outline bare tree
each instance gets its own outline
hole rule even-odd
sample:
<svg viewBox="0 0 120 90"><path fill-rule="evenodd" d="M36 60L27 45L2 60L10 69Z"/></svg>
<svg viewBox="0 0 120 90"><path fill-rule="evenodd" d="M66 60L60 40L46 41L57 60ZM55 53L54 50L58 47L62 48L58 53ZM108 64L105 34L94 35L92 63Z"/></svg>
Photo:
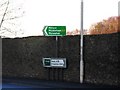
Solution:
<svg viewBox="0 0 120 90"><path fill-rule="evenodd" d="M10 35L15 36L18 34L16 33L21 33L22 34L23 33L21 27L20 28L20 23L21 19L20 19L24 14L24 10L22 8L22 3L16 4L15 1L17 2L17 0L0 0L0 36L5 37L7 36L8 38Z"/></svg>

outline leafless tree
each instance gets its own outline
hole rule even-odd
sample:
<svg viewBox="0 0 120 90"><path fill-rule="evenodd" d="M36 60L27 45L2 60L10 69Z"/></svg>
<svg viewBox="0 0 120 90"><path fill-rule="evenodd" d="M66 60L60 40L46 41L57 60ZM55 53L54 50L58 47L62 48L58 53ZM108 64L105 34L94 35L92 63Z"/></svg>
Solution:
<svg viewBox="0 0 120 90"><path fill-rule="evenodd" d="M6 37L9 37L9 35L15 36L18 34L16 33L21 33L22 34L23 33L21 28L20 25L20 20L22 19L20 19L24 14L24 10L22 8L22 3L16 5L14 2L16 1L17 3L17 0L0 0L0 36L4 37L8 36Z"/></svg>

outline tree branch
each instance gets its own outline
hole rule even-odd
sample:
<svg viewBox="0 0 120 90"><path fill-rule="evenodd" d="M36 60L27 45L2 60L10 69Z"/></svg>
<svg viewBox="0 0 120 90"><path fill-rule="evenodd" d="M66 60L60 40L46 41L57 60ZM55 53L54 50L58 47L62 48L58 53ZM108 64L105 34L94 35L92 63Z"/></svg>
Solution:
<svg viewBox="0 0 120 90"><path fill-rule="evenodd" d="M10 32L10 33L14 33L14 31L13 31L9 28L3 27L2 32L4 30Z"/></svg>
<svg viewBox="0 0 120 90"><path fill-rule="evenodd" d="M0 24L0 29L1 31L2 24L4 20L6 13L8 9L9 4L9 0L8 0L6 8L1 21Z"/></svg>
<svg viewBox="0 0 120 90"><path fill-rule="evenodd" d="M2 4L0 4L0 7L5 6L3 5L7 4L7 1Z"/></svg>
<svg viewBox="0 0 120 90"><path fill-rule="evenodd" d="M23 16L16 16L14 17L8 18L3 20L3 21L16 19L21 17Z"/></svg>

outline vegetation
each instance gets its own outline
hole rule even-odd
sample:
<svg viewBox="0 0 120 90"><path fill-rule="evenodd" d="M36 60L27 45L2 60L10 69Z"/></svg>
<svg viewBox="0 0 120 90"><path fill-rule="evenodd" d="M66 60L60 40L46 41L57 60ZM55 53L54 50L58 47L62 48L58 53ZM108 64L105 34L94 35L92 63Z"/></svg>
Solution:
<svg viewBox="0 0 120 90"><path fill-rule="evenodd" d="M117 16L114 17L111 17L106 20L104 20L95 24L92 25L89 30L90 34L108 34L113 33L120 32L119 26L118 28L120 16L119 17Z"/></svg>
<svg viewBox="0 0 120 90"><path fill-rule="evenodd" d="M119 17L117 16L113 16L115 17L110 17L106 20L101 21L96 23L92 25L91 26L89 30L84 30L84 35L91 34L89 35L100 34L107 34L120 32L120 23L119 25L120 19L120 15ZM67 33L67 35L76 35L80 34L80 30L77 29L70 32L69 30Z"/></svg>
<svg viewBox="0 0 120 90"><path fill-rule="evenodd" d="M7 37L11 36L15 36L19 33L18 32L22 34L22 29L20 27L20 18L24 15L24 11L22 9L22 4L24 3L20 3L19 6L17 3L17 6L14 2L14 0L0 0L0 36L3 37L9 36Z"/></svg>

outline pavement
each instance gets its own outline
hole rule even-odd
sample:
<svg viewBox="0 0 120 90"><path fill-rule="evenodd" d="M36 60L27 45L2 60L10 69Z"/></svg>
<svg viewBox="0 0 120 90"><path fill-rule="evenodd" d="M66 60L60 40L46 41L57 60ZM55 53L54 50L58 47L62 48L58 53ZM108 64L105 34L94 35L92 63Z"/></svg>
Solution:
<svg viewBox="0 0 120 90"><path fill-rule="evenodd" d="M44 80L30 79L24 79L10 78L3 78L2 81L2 90L7 90L11 89L11 90L15 89L19 90L20 89L26 89L24 90L29 89L34 89L32 88L36 89L34 88L39 89L37 88L41 89L39 88L44 89L45 89L49 88L47 89L54 88L59 88L63 89L68 88L68 89L72 88L76 89L74 88L120 88L116 86L104 85L98 85L92 84L82 83L84 84L76 83L65 82L57 81L52 81Z"/></svg>

